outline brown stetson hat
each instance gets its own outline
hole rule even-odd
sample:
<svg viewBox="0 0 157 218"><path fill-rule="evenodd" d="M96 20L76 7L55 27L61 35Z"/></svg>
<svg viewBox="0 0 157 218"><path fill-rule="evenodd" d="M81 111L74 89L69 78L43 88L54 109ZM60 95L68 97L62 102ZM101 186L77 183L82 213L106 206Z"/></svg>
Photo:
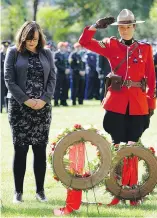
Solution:
<svg viewBox="0 0 157 218"><path fill-rule="evenodd" d="M117 22L112 23L111 25L126 25L133 24L137 24L145 22L146 21L136 21L134 14L129 10L127 9L123 9L119 14L117 18Z"/></svg>

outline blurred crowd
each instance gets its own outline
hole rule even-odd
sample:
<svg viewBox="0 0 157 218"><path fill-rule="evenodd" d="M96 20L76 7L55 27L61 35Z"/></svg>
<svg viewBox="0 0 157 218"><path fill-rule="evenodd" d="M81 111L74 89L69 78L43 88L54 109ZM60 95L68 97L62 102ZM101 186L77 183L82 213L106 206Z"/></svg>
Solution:
<svg viewBox="0 0 157 218"><path fill-rule="evenodd" d="M84 100L88 100L95 99L101 101L103 100L105 89L105 78L107 74L111 71L109 61L104 57L96 54L92 52L81 47L81 45L77 42L73 45L67 42L59 42L56 46L53 42L49 41L45 47L51 49L57 74L57 79L55 92L54 97L54 107L64 106L68 106L67 101L69 99L71 99L71 105L78 105L76 104L83 105ZM7 89L5 85L4 78L4 63L6 52L9 46L13 46L10 40L5 40L1 42L1 52L0 50L1 58L1 114L4 107L7 113L8 104L6 96L7 96ZM155 43L154 50L154 60L156 75L157 77L157 48Z"/></svg>

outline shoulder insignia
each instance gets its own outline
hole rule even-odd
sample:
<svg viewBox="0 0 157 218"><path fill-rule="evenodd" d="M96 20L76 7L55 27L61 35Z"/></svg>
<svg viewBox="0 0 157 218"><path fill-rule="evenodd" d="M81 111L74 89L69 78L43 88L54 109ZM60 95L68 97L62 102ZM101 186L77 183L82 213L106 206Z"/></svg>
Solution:
<svg viewBox="0 0 157 218"><path fill-rule="evenodd" d="M106 48L106 46L104 42L102 41L98 41L98 43L102 48Z"/></svg>

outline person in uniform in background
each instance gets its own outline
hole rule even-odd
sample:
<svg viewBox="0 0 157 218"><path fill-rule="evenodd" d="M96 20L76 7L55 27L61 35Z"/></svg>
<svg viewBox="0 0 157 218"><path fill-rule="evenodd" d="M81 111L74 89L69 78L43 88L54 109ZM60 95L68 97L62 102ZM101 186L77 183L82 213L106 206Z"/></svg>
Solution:
<svg viewBox="0 0 157 218"><path fill-rule="evenodd" d="M107 73L108 75L110 71L111 73L111 68L109 62L107 58L101 55L99 55L98 62L98 75L100 76L98 76L100 80L100 99L101 103L104 97L105 91L105 79L107 75Z"/></svg>
<svg viewBox="0 0 157 218"><path fill-rule="evenodd" d="M78 102L81 106L83 103L84 96L85 82L85 77L84 64L82 60L82 58L80 54L81 48L80 44L77 41L74 45L74 51L70 54L69 58L69 62L71 70L71 89L72 97L71 95L72 100L72 104L75 105L76 105L76 100L78 96Z"/></svg>
<svg viewBox="0 0 157 218"><path fill-rule="evenodd" d="M85 99L89 99L88 100L95 98L97 100L101 99L100 98L99 90L100 88L100 81L98 77L97 66L97 58L98 58L96 53L89 51L88 50L85 56L85 60L86 78L86 82L85 95Z"/></svg>
<svg viewBox="0 0 157 218"><path fill-rule="evenodd" d="M55 52L57 49L53 41L49 40L51 41L48 41L44 48L50 49L52 52Z"/></svg>
<svg viewBox="0 0 157 218"><path fill-rule="evenodd" d="M66 63L66 72L65 70L66 76L66 99L69 99L69 95L68 97L70 86L70 65L68 61L70 53L70 47L68 42L65 42L65 54L64 52Z"/></svg>
<svg viewBox="0 0 157 218"><path fill-rule="evenodd" d="M1 114L4 106L6 109L6 113L8 110L8 105L7 94L8 90L5 84L4 77L4 62L7 50L11 43L11 41L9 40L4 40L3 42L2 40L1 46L1 50L0 54L1 60L1 101L0 110Z"/></svg>
<svg viewBox="0 0 157 218"><path fill-rule="evenodd" d="M114 22L114 17L108 17L100 19L93 25L85 28L78 42L84 47L105 57L110 61L112 72L109 76L110 80L110 84L108 87L106 96L103 101L103 105L105 112L103 123L104 130L110 134L112 139L113 144L117 147L119 146L120 142L128 143L128 145L136 143L142 135L145 130L149 127L150 116L153 115L156 106L155 91L155 74L152 49L151 45L137 41L133 37L136 28L136 24L145 22L143 21L136 21L133 13L127 9L123 9L117 17L117 22ZM110 24L118 26L118 30L121 38L119 39L115 37L105 38L101 41L97 41L93 37L97 30L105 28ZM133 169L131 176L133 182L131 183L130 177L126 178L128 182L122 185L128 185L132 187L136 186L138 180L137 165L131 169ZM120 199L116 196L109 205L114 205L119 203ZM136 201L130 201L130 205L136 205L140 202ZM118 65L123 59L124 61L119 67Z"/></svg>
<svg viewBox="0 0 157 218"><path fill-rule="evenodd" d="M46 169L46 149L48 142L49 131L51 122L52 110L51 100L52 100L54 94L56 79L56 74L54 68L53 59L51 51L47 49L44 49L45 43L45 37L39 25L34 21L26 21L21 27L17 33L16 38L16 46L10 47L7 52L4 64L4 68L5 82L8 89L8 93L7 97L9 98L8 111L8 117L12 132L14 151L13 169L15 188L15 192L13 200L13 203L22 203L24 176L25 176L27 155L29 148L31 144L34 156L34 160L33 165L36 184L36 199L41 202L46 202L47 200L44 190L44 184Z"/></svg>
<svg viewBox="0 0 157 218"><path fill-rule="evenodd" d="M64 106L68 106L67 101L66 103L67 97L67 86L66 71L70 71L67 68L67 63L65 55L66 46L64 42L59 42L57 46L58 48L54 55L54 61L57 71L57 76L56 87L54 97L54 106L59 106L59 102L58 102L60 99L60 105Z"/></svg>

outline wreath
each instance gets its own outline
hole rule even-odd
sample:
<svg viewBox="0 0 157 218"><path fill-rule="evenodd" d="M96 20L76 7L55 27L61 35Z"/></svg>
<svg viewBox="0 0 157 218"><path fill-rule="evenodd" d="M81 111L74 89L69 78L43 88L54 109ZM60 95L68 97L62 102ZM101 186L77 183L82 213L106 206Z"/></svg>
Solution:
<svg viewBox="0 0 157 218"><path fill-rule="evenodd" d="M157 158L155 155L155 151L153 147L146 148L141 142L137 143L132 146L123 145L118 148L113 148L117 150L117 155L111 169L110 173L110 177L109 179L105 181L106 185L106 190L110 192L113 195L121 199L122 200L142 200L145 196L150 194L154 189L157 183L157 176L156 172L157 166ZM143 161L142 166L143 164L143 168L145 168L145 172L142 176L141 181L136 185L131 186L133 187L127 186L123 186L121 182L122 178L122 162L123 158L131 158L134 157L138 157L138 162Z"/></svg>
<svg viewBox="0 0 157 218"><path fill-rule="evenodd" d="M106 139L105 135L101 132L97 130L94 126L89 126L83 127L79 124L75 124L73 128L69 129L67 128L60 134L57 137L52 143L50 147L49 162L52 166L54 179L58 181L61 181L63 185L67 188L71 188L81 190L85 190L90 189L100 183L103 179L108 177L111 165L112 157L111 149L110 148L110 143ZM82 170L81 171L70 167L72 164L69 158L71 148L75 147L80 146L81 143L88 145L87 149L85 145L84 152L87 160ZM95 156L91 161L87 154L88 146L89 148L94 150ZM77 162L77 160L74 161ZM83 156L83 151L82 154Z"/></svg>

